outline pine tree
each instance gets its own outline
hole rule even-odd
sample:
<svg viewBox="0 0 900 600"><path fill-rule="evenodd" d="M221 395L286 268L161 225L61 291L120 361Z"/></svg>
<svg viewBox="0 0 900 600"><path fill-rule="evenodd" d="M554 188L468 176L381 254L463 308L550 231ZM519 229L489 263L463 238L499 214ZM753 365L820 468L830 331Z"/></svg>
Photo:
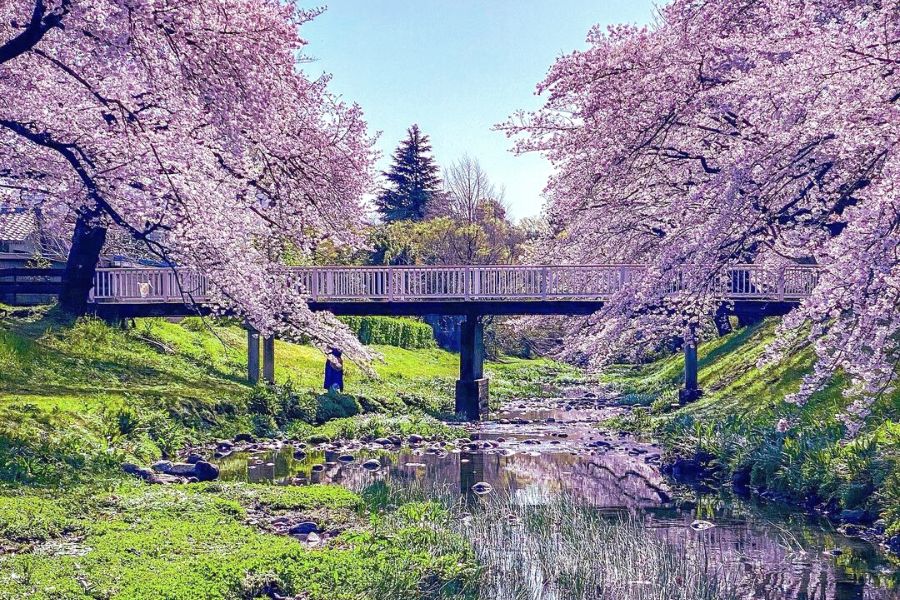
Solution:
<svg viewBox="0 0 900 600"><path fill-rule="evenodd" d="M431 148L428 136L421 133L418 125L414 124L407 131L407 138L402 141L393 155L393 163L388 171L383 173L388 182L386 187L381 190L376 199L376 205L385 222L392 222L402 220L423 220L426 215L426 206L433 197L440 193L441 185L438 166L431 155Z"/></svg>

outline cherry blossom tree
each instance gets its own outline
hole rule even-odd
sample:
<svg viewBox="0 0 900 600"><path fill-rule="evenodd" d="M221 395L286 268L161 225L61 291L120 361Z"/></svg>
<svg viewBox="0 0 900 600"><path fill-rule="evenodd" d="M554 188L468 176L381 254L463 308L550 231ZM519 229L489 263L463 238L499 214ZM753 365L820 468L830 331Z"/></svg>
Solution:
<svg viewBox="0 0 900 600"><path fill-rule="evenodd" d="M900 199L896 183L900 174L900 4L878 0L677 0L660 9L654 27L620 26L589 32L588 49L560 57L537 90L547 98L540 111L517 114L500 127L516 138L516 151L544 153L557 169L547 188L552 260L647 263L647 273L620 292L570 345L571 352L599 362L682 332L686 326L707 318L717 308L716 290L730 264L753 262L776 266L793 262L816 263L823 269L811 298L785 318L770 358L789 350L800 337L808 335L818 354L817 366L791 400L802 403L839 369L848 374L851 403L844 417L851 435L861 426L873 399L891 389L896 379L900 330ZM666 295L662 290L678 276L683 291Z"/></svg>
<svg viewBox="0 0 900 600"><path fill-rule="evenodd" d="M321 344L338 344L365 359L366 353L334 318L313 315L291 273L282 268L284 251L302 257L325 238L337 245L358 245L365 211L360 199L372 187L373 146L358 106L344 103L327 91L328 77L311 79L301 71L303 41L299 29L318 14L279 0L6 0L0 6L0 190L7 203L38 203L45 218L72 240L61 304L77 313L84 311L95 268L110 228L120 228L144 244L161 261L203 271L209 277L216 306L242 315L263 333L303 333Z"/></svg>

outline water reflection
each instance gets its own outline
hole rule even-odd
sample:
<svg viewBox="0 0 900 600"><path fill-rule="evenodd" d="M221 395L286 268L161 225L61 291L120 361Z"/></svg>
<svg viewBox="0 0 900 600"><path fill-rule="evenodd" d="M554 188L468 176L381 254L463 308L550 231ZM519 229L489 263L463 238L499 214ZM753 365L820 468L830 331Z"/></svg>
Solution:
<svg viewBox="0 0 900 600"><path fill-rule="evenodd" d="M568 494L601 512L636 514L654 532L677 547L701 553L741 576L742 590L748 598L805 600L900 599L900 572L868 542L839 535L826 521L775 505L739 498L727 491L702 494L692 490L673 492L658 470L659 448L616 437L605 437L591 425L609 408L598 404L594 410L566 401L554 406L520 404L499 416L497 421L465 434L473 438L472 446L448 450L426 445L389 452L368 447L308 448L304 458L296 459L290 446L278 451L235 454L219 460L223 479L281 484L336 483L359 491L381 480L394 485L433 486L457 491L471 503L476 501L471 487L482 480L522 503L539 502L556 494ZM690 528L694 519L710 520L717 526L701 533ZM383 467L373 473L363 468L361 462L376 457ZM340 462L339 456L353 454L354 462Z"/></svg>

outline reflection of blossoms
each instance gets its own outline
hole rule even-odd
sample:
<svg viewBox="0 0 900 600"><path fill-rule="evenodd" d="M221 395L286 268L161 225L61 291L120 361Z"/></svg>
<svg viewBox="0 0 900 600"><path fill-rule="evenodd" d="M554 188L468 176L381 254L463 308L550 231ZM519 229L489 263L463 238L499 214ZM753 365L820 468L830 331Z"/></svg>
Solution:
<svg viewBox="0 0 900 600"><path fill-rule="evenodd" d="M790 429L790 425L787 419L781 418L777 423L775 427L776 431L780 433L785 433Z"/></svg>

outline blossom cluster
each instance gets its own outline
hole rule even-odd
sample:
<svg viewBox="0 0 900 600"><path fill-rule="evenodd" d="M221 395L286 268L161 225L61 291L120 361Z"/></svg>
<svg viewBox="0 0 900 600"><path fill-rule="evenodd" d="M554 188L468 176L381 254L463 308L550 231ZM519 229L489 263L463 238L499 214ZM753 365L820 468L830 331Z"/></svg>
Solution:
<svg viewBox="0 0 900 600"><path fill-rule="evenodd" d="M274 0L7 0L0 4L0 194L4 203L37 205L45 221L62 237L72 236L72 225L79 216L99 214L92 226L123 229L144 243L158 259L208 274L218 307L240 314L264 334L303 335L322 345L340 345L357 358L369 358L368 353L336 319L312 314L297 283L282 269L286 252L302 261L322 239L338 245L358 246L365 209L362 199L372 186L374 151L360 107L342 101L328 90L328 76L309 78L302 69L304 41L299 30L318 13L296 9L293 3Z"/></svg>
<svg viewBox="0 0 900 600"><path fill-rule="evenodd" d="M644 263L652 265L645 277L628 285L582 330L573 330L568 352L598 364L612 356L627 356L682 332L686 325L707 319L720 305L718 289L729 265L754 262L775 267L799 263L821 265L822 271L811 297L782 322L779 341L769 351L770 360L791 349L799 336L806 335L818 354L817 366L790 400L803 403L840 369L851 381L846 392L853 402L844 417L851 435L857 431L873 400L896 384L900 328L900 164L900 3L875 0L709 0L676 0L660 9L655 26L596 28L588 34L588 49L560 57L537 89L547 100L537 112L516 114L500 127L516 140L516 151L544 153L557 171L547 186L550 261ZM677 276L680 293L668 296L660 291Z"/></svg>

